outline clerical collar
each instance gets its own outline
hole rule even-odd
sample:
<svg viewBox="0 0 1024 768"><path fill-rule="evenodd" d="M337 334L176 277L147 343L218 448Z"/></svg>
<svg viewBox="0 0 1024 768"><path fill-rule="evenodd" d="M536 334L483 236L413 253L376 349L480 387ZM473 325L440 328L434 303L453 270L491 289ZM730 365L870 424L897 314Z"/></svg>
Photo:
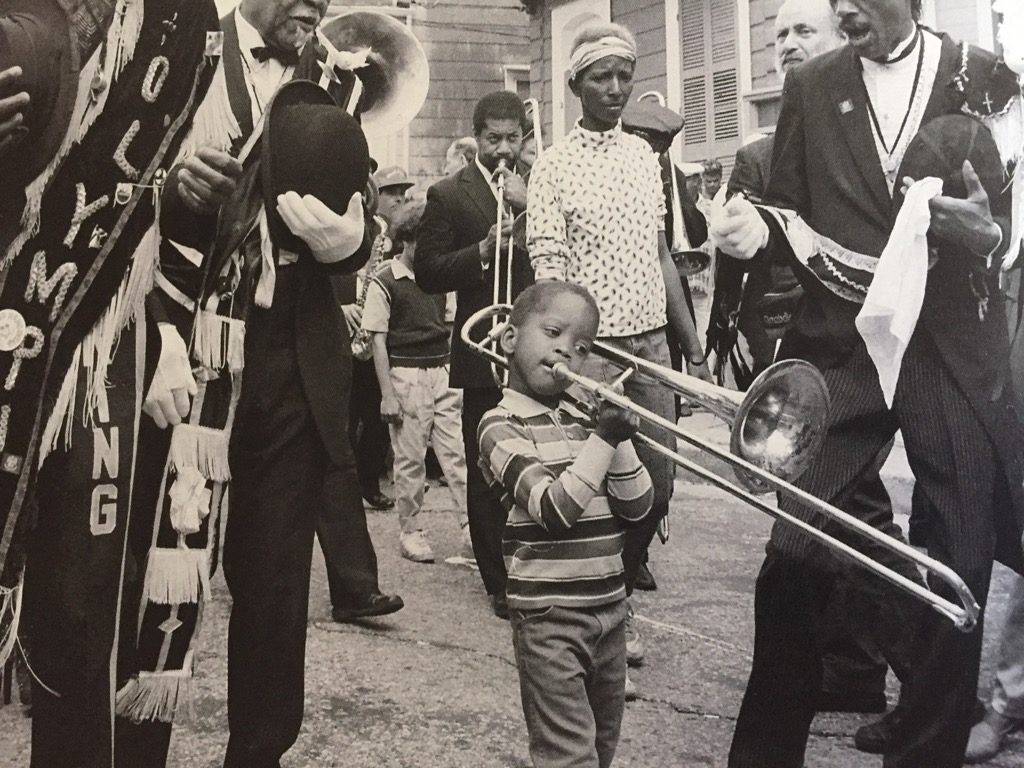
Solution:
<svg viewBox="0 0 1024 768"><path fill-rule="evenodd" d="M900 42L893 50L884 61L876 61L875 63L883 65L889 65L897 63L909 57L911 53L915 50L917 43L921 36L920 28L915 24L912 31L909 36Z"/></svg>

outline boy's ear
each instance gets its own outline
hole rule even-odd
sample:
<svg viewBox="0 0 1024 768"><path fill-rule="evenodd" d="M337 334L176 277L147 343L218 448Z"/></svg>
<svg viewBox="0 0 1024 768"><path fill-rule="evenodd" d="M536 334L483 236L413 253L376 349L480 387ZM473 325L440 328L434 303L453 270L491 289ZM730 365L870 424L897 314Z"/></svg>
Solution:
<svg viewBox="0 0 1024 768"><path fill-rule="evenodd" d="M515 326L508 324L502 333L499 339L500 346L502 351L507 357L514 353L517 340L517 330Z"/></svg>

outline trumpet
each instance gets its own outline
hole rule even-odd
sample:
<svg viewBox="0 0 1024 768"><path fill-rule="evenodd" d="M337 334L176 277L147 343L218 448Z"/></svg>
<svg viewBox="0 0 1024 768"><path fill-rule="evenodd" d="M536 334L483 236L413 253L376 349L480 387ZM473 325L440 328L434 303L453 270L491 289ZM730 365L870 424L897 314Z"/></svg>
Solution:
<svg viewBox="0 0 1024 768"><path fill-rule="evenodd" d="M590 350L625 370L616 381L621 382L633 374L645 375L698 402L732 422L730 450L724 450L657 414L634 403L609 384L577 374L561 363L551 366L557 376L663 430L730 465L745 488L638 432L635 439L663 457L770 516L794 526L841 557L845 557L921 601L953 622L958 629L967 633L975 627L981 609L970 590L954 570L789 482L807 467L822 442L829 404L827 387L819 371L804 361L786 360L769 367L754 382L745 397L678 372L640 359L598 341ZM752 493L748 488L769 489L799 501L804 507L912 563L950 587L958 603L932 592L924 583L913 580L875 560L849 544L768 503ZM508 367L506 359L493 348L509 323L495 322L512 309L506 305L495 305L474 313L463 326L462 339L470 349L497 365ZM470 338L473 327L489 319L493 330L479 342Z"/></svg>
<svg viewBox="0 0 1024 768"><path fill-rule="evenodd" d="M681 201L676 170L670 150L668 154L671 189L669 202L671 207L673 223L670 246L672 259L681 277L688 277L700 273L710 266L711 258L708 253L692 247L686 232L682 214ZM641 95L637 101L653 97L661 107L666 107L666 100L663 94L654 89Z"/></svg>

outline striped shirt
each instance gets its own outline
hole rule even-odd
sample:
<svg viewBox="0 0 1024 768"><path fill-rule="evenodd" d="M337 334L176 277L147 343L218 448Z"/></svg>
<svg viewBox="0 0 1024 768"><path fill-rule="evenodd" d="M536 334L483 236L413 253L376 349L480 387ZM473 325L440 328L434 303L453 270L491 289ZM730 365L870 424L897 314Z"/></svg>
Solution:
<svg viewBox="0 0 1024 768"><path fill-rule="evenodd" d="M622 520L633 521L643 518L651 507L653 492L650 476L638 458L632 442L626 439L615 449L588 428L582 415L564 404L555 411L521 393L506 388L502 402L483 417L478 430L481 469L487 482L498 490L508 516L503 538L503 553L508 572L507 593L510 608L577 607L602 605L625 598L622 559Z"/></svg>
<svg viewBox="0 0 1024 768"><path fill-rule="evenodd" d="M658 158L642 138L622 132L621 123L607 132L586 131L579 123L564 139L545 150L531 170L528 194L527 244L536 279L563 279L586 287L596 299L600 312L599 337L622 337L662 328L667 322L665 286L660 264L658 234L664 227L666 204Z"/></svg>

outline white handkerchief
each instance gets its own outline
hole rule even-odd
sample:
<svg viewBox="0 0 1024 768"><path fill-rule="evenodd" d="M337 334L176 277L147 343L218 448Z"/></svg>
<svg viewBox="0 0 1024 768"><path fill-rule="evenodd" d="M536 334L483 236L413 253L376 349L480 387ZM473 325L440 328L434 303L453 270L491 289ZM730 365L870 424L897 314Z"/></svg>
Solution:
<svg viewBox="0 0 1024 768"><path fill-rule="evenodd" d="M886 404L891 409L903 356L914 332L924 298L928 267L927 231L930 225L929 201L942 192L942 181L932 176L916 181L909 189L887 244L880 257L864 303L856 319L856 326L875 365Z"/></svg>

